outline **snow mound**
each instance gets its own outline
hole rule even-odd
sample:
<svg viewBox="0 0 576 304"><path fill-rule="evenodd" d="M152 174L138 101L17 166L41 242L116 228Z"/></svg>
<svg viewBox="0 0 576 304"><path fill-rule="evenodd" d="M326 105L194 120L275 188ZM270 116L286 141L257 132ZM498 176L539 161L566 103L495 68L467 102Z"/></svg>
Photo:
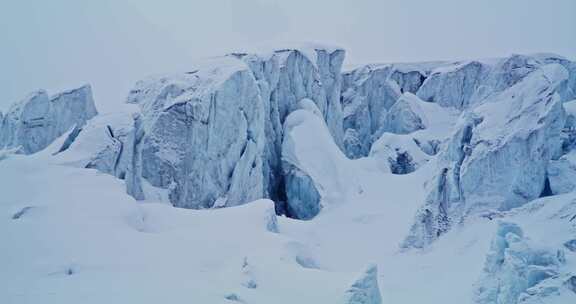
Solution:
<svg viewBox="0 0 576 304"><path fill-rule="evenodd" d="M301 104L303 108L292 112L287 118L284 124L284 140L282 146L282 154L283 170L286 181L287 209L289 215L296 218L309 219L318 214L322 206L322 202L340 201L344 195L341 191L344 187L339 179L340 174L339 170L345 170L339 165L347 161L345 157L334 142L324 121L318 116L319 110L311 103L304 100Z"/></svg>

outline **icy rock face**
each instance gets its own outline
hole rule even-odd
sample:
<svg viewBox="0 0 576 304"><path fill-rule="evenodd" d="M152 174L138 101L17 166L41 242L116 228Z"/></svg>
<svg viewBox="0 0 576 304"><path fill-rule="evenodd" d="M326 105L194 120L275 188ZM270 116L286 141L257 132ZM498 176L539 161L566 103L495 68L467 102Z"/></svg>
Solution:
<svg viewBox="0 0 576 304"><path fill-rule="evenodd" d="M345 299L344 304L381 304L382 300L378 284L378 273L376 265L370 265L360 278L355 281L345 293Z"/></svg>
<svg viewBox="0 0 576 304"><path fill-rule="evenodd" d="M287 201L286 210L286 214L291 217L306 220L311 219L319 213L321 209L320 201L321 197L311 177L293 165L287 162L283 164L285 179Z"/></svg>
<svg viewBox="0 0 576 304"><path fill-rule="evenodd" d="M550 189L552 195L567 193L573 191L576 187L576 151L571 151L571 152L563 156L557 160L552 160L549 165L547 169L547 176Z"/></svg>
<svg viewBox="0 0 576 304"><path fill-rule="evenodd" d="M567 78L567 71L557 63L541 67L510 88L486 101L472 111L463 114L452 137L438 159L438 173L428 185L431 189L424 205L417 213L415 222L404 244L405 247L424 247L444 233L454 224L462 221L468 214L493 210L507 210L521 205L540 196L545 186L546 178L546 169L549 161L560 153L562 143L560 134L564 125L565 113L557 90Z"/></svg>
<svg viewBox="0 0 576 304"><path fill-rule="evenodd" d="M356 129L349 128L345 131L343 143L344 150L345 150L348 157L353 159L361 157L366 154L365 150L368 148L365 144L360 141L360 135Z"/></svg>
<svg viewBox="0 0 576 304"><path fill-rule="evenodd" d="M391 72L390 77L393 80L399 85L401 93L416 93L423 83L426 77L427 71L420 68L412 68L406 65L394 65Z"/></svg>
<svg viewBox="0 0 576 304"><path fill-rule="evenodd" d="M347 156L351 158L356 158L367 155L371 145L384 131L384 126L388 112L403 92L415 93L424 80L426 72L418 66L390 65L368 65L343 74L342 97L342 104L344 116L344 129L346 134L345 149Z"/></svg>
<svg viewBox="0 0 576 304"><path fill-rule="evenodd" d="M418 130L425 129L427 124L424 112L420 105L423 101L413 94L408 92L403 94L389 110L386 116L384 124L384 131L396 134L408 134Z"/></svg>
<svg viewBox="0 0 576 304"><path fill-rule="evenodd" d="M482 79L486 77L488 67L480 62L474 61L469 63L459 64L439 68L433 72L424 82L416 94L425 101L438 103L439 105L447 107L463 108L467 107L473 94L480 85Z"/></svg>
<svg viewBox="0 0 576 304"><path fill-rule="evenodd" d="M284 207L282 202L286 201L283 189L284 182L282 173L281 154L281 149L283 134L283 124L287 116L298 107L301 100L306 99L315 104L317 109L321 114L337 144L341 147L343 140L342 113L340 101L340 95L342 80L340 71L345 54L344 50L336 48L324 48L311 46L303 49L290 49L276 50L267 56L254 54L234 54L249 66L257 82L265 107L265 131L266 137L264 170L267 196L279 203L278 208L280 212Z"/></svg>
<svg viewBox="0 0 576 304"><path fill-rule="evenodd" d="M563 101L567 101L576 99L576 62L575 62L554 54L535 54L534 57L538 58L538 60L544 63L556 63L562 65L568 72L568 78L564 85L559 89L559 93Z"/></svg>
<svg viewBox="0 0 576 304"><path fill-rule="evenodd" d="M422 151L428 155L432 156L435 155L439 152L440 148L440 144L441 144L439 139L425 139L413 138L413 141L419 146Z"/></svg>
<svg viewBox="0 0 576 304"><path fill-rule="evenodd" d="M568 101L563 104L563 106L566 112L566 122L563 130L562 131L563 142L562 149L562 153L565 154L573 150L576 146L576 100L571 100L573 101Z"/></svg>
<svg viewBox="0 0 576 304"><path fill-rule="evenodd" d="M146 198L146 184L169 191L169 199L175 206L189 208L210 208L220 198L220 207L238 205L264 196L262 163L264 150L264 103L260 95L257 84L252 74L241 61L231 58L225 58L216 63L180 77L168 77L141 82L131 93L129 100L139 102L142 113L136 119L132 138L134 147L132 165L127 181L128 192L137 198Z"/></svg>
<svg viewBox="0 0 576 304"><path fill-rule="evenodd" d="M336 142L340 145L343 137L342 120L342 112L340 102L340 94L342 82L340 71L345 54L344 50L336 48L334 49L313 47L309 49L287 49L277 50L268 55L250 54L234 54L234 56L244 61L251 69L256 79L270 113L269 128L278 133L282 132L282 124L288 114L294 110L302 99L308 99L314 102L321 113Z"/></svg>
<svg viewBox="0 0 576 304"><path fill-rule="evenodd" d="M548 184L550 189L550 195L562 194L570 192L576 189L576 151L573 150L576 146L576 100L563 103L566 114L566 121L561 134L562 140L562 149L560 153L562 156L558 159L551 160L548 166L547 171Z"/></svg>
<svg viewBox="0 0 576 304"><path fill-rule="evenodd" d="M301 107L311 109L327 123L329 132L339 145L342 141L342 116L339 98L341 82L340 68L345 55L342 49L280 49L267 55L236 53L216 59L182 75L150 78L139 82L129 95L127 103L139 105L141 113L135 114L131 129L121 128L121 132L104 132L108 134L105 147L87 166L125 178L128 192L138 199L155 198L167 192L168 200L175 206L189 208L205 208L233 206L264 197L275 199L279 213L285 212L286 190L281 158L284 121L291 112Z"/></svg>
<svg viewBox="0 0 576 304"><path fill-rule="evenodd" d="M97 115L97 111L95 107L90 86L84 86L79 88L60 93L51 97L44 91L37 91L21 101L13 105L0 122L0 148L19 148L20 153L29 154L37 152L45 148L57 138L76 126L80 127L93 117Z"/></svg>
<svg viewBox="0 0 576 304"><path fill-rule="evenodd" d="M527 303L542 303L550 296L559 295L564 283L570 280L569 273L564 273L562 267L566 262L563 249L552 250L538 247L525 237L522 229L517 224L506 222L500 222L485 263L484 272L475 295L477 303L496 303L500 304Z"/></svg>
<svg viewBox="0 0 576 304"><path fill-rule="evenodd" d="M565 247L569 250L573 252L576 252L576 239L571 239L573 240L566 241L564 244Z"/></svg>
<svg viewBox="0 0 576 304"><path fill-rule="evenodd" d="M465 109L470 107L496 95L519 82L532 72L547 64L557 63L563 66L568 72L568 79L558 90L561 100L566 101L574 98L574 87L576 75L575 63L554 55L536 54L531 56L525 55L513 55L502 59L483 61L460 62L439 67L432 72L419 89L416 94L425 101L434 102L446 107L452 107L460 109Z"/></svg>
<svg viewBox="0 0 576 304"><path fill-rule="evenodd" d="M371 145L386 129L381 126L388 124L387 113L402 93L413 93L424 101L438 104L443 107L461 110L472 108L485 101L493 98L521 81L530 74L548 64L556 63L562 65L568 72L568 79L556 89L561 100L566 101L574 99L576 83L576 63L555 55L543 54L533 55L513 55L505 58L475 61L385 65L368 65L343 74L342 101L344 115L345 149L348 157L355 158L367 155ZM355 132L347 132L350 128Z"/></svg>
<svg viewBox="0 0 576 304"><path fill-rule="evenodd" d="M406 174L414 171L429 160L430 156L423 152L412 137L408 135L400 135L388 133L385 133L373 144L369 156L377 160L377 162L383 171L395 174Z"/></svg>

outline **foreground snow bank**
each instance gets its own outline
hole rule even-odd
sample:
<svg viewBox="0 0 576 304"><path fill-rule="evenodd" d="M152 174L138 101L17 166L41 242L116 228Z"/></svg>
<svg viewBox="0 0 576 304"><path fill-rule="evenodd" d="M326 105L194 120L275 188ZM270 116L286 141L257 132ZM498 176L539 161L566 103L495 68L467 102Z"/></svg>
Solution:
<svg viewBox="0 0 576 304"><path fill-rule="evenodd" d="M306 260L310 261L307 246L299 241L283 234L285 222L278 221L272 200L262 199L237 207L207 210L192 210L176 208L161 202L138 202L125 193L122 182L109 175L97 171L63 165L52 154L65 139L65 135L46 151L30 156L10 154L0 161L0 179L3 185L0 200L0 232L3 241L0 245L0 260L4 261L0 275L0 303L110 303L125 302L156 303L163 300L172 303L229 303L230 299L239 299L247 303L311 303L318 301L329 303L343 303L349 283L358 273L352 272L304 267Z"/></svg>

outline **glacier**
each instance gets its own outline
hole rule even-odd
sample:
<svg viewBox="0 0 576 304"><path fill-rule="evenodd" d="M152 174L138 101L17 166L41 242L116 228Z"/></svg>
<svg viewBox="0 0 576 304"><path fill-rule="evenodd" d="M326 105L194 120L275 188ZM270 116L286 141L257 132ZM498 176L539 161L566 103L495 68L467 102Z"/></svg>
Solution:
<svg viewBox="0 0 576 304"><path fill-rule="evenodd" d="M264 146L264 129L263 102L258 93L257 85L249 70L240 62L234 59L225 58L214 67L208 67L180 77L153 79L140 83L131 93L128 101L137 100L141 110L135 121L128 145L132 146L130 170L126 178L129 193L140 199L147 198L143 183L169 191L169 199L175 206L199 209L212 207L217 199L222 198L225 206L231 206L263 197L262 157Z"/></svg>
<svg viewBox="0 0 576 304"><path fill-rule="evenodd" d="M407 134L427 128L427 122L425 117L424 110L421 106L423 103L414 95L408 92L398 98L394 104L388 111L385 118L383 127L385 132L397 134Z"/></svg>
<svg viewBox="0 0 576 304"><path fill-rule="evenodd" d="M569 72L566 80L558 90L562 101L574 100L576 83L576 67L574 62L560 56L550 54L516 55L500 58L453 62L427 62L416 64L372 64L359 67L344 73L342 91L344 118L344 132L349 134L346 152L350 158L366 157L373 142L379 138L384 131L387 113L395 104L401 94L408 92L416 95L424 101L437 104L443 107L465 110L475 106L511 87L542 66L553 63L561 65Z"/></svg>
<svg viewBox="0 0 576 304"><path fill-rule="evenodd" d="M32 93L20 101L13 104L5 115L0 115L0 148L9 149L18 149L19 153L28 154L37 152L45 148L57 138L74 127L82 127L88 120L97 115L97 111L93 100L91 87L88 85L59 93L50 97L46 91L40 90Z"/></svg>
<svg viewBox="0 0 576 304"><path fill-rule="evenodd" d="M557 64L548 64L535 71L513 86L476 107L473 111L464 112L460 118L455 132L438 159L438 173L429 184L430 192L425 204L417 214L414 226L406 240L405 247L424 247L449 229L463 220L468 214L496 210L502 211L517 207L540 196L545 186L547 166L550 160L559 156L562 144L560 134L565 122L565 113L559 94L555 91L566 79L568 74L564 68Z"/></svg>
<svg viewBox="0 0 576 304"><path fill-rule="evenodd" d="M196 209L239 205L259 198L273 198L280 213L286 210L283 168L281 160L283 124L289 113L296 109L301 100L309 99L316 105L337 143L342 141L342 117L339 99L341 78L340 70L345 51L339 49L281 49L268 54L233 53L202 64L192 71L181 75L152 77L138 82L129 94L127 102L138 106L131 127L110 125L110 129L121 128L116 137L108 135L110 141L94 159L89 166L125 179L128 193L140 200L158 196L158 192L167 192L168 200L175 206Z"/></svg>
<svg viewBox="0 0 576 304"><path fill-rule="evenodd" d="M4 241L0 247L0 261L8 261L0 274L0 303L42 302L75 303L84 299L96 303L108 302L239 303L487 303L571 303L576 297L576 157L576 63L554 54L513 55L502 58L436 62L371 64L343 69L344 48L309 45L254 52L236 52L202 61L177 74L151 76L138 81L115 111L98 114L89 85L51 96L44 91L34 92L0 116L0 229Z"/></svg>
<svg viewBox="0 0 576 304"><path fill-rule="evenodd" d="M576 210L574 204L574 198L573 193L556 197L548 197L536 200L527 204L521 208L508 212L505 220L499 220L485 261L484 270L476 285L475 300L479 303L568 303L573 296L572 282L575 277L574 269L570 265L573 258L563 245L574 231L574 226L566 226L565 218L570 218ZM553 237L549 234L553 231L555 233Z"/></svg>
<svg viewBox="0 0 576 304"><path fill-rule="evenodd" d="M344 132L350 134L345 143L345 151L349 157L356 158L367 155L371 145L384 131L383 129L388 111L396 102L403 92L416 93L429 72L429 65L393 64L376 64L363 66L343 73L342 97L343 121Z"/></svg>

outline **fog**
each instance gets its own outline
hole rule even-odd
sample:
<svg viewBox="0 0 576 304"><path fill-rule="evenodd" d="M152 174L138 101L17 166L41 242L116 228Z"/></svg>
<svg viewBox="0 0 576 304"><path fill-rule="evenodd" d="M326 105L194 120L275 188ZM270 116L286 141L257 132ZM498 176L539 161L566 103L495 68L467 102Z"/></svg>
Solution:
<svg viewBox="0 0 576 304"><path fill-rule="evenodd" d="M88 83L92 84L99 109L105 112L122 102L134 82L150 74L175 72L188 70L201 58L223 54L236 49L273 47L287 43L316 42L344 47L347 51L346 64L374 62L397 62L506 56L515 53L553 52L573 59L576 55L576 0L506 0L469 1L465 0L418 1L412 0L358 0L354 1L332 0L275 0L147 1L128 0L74 1L61 0L41 1L0 1L0 110L37 89L46 89L51 93Z"/></svg>

